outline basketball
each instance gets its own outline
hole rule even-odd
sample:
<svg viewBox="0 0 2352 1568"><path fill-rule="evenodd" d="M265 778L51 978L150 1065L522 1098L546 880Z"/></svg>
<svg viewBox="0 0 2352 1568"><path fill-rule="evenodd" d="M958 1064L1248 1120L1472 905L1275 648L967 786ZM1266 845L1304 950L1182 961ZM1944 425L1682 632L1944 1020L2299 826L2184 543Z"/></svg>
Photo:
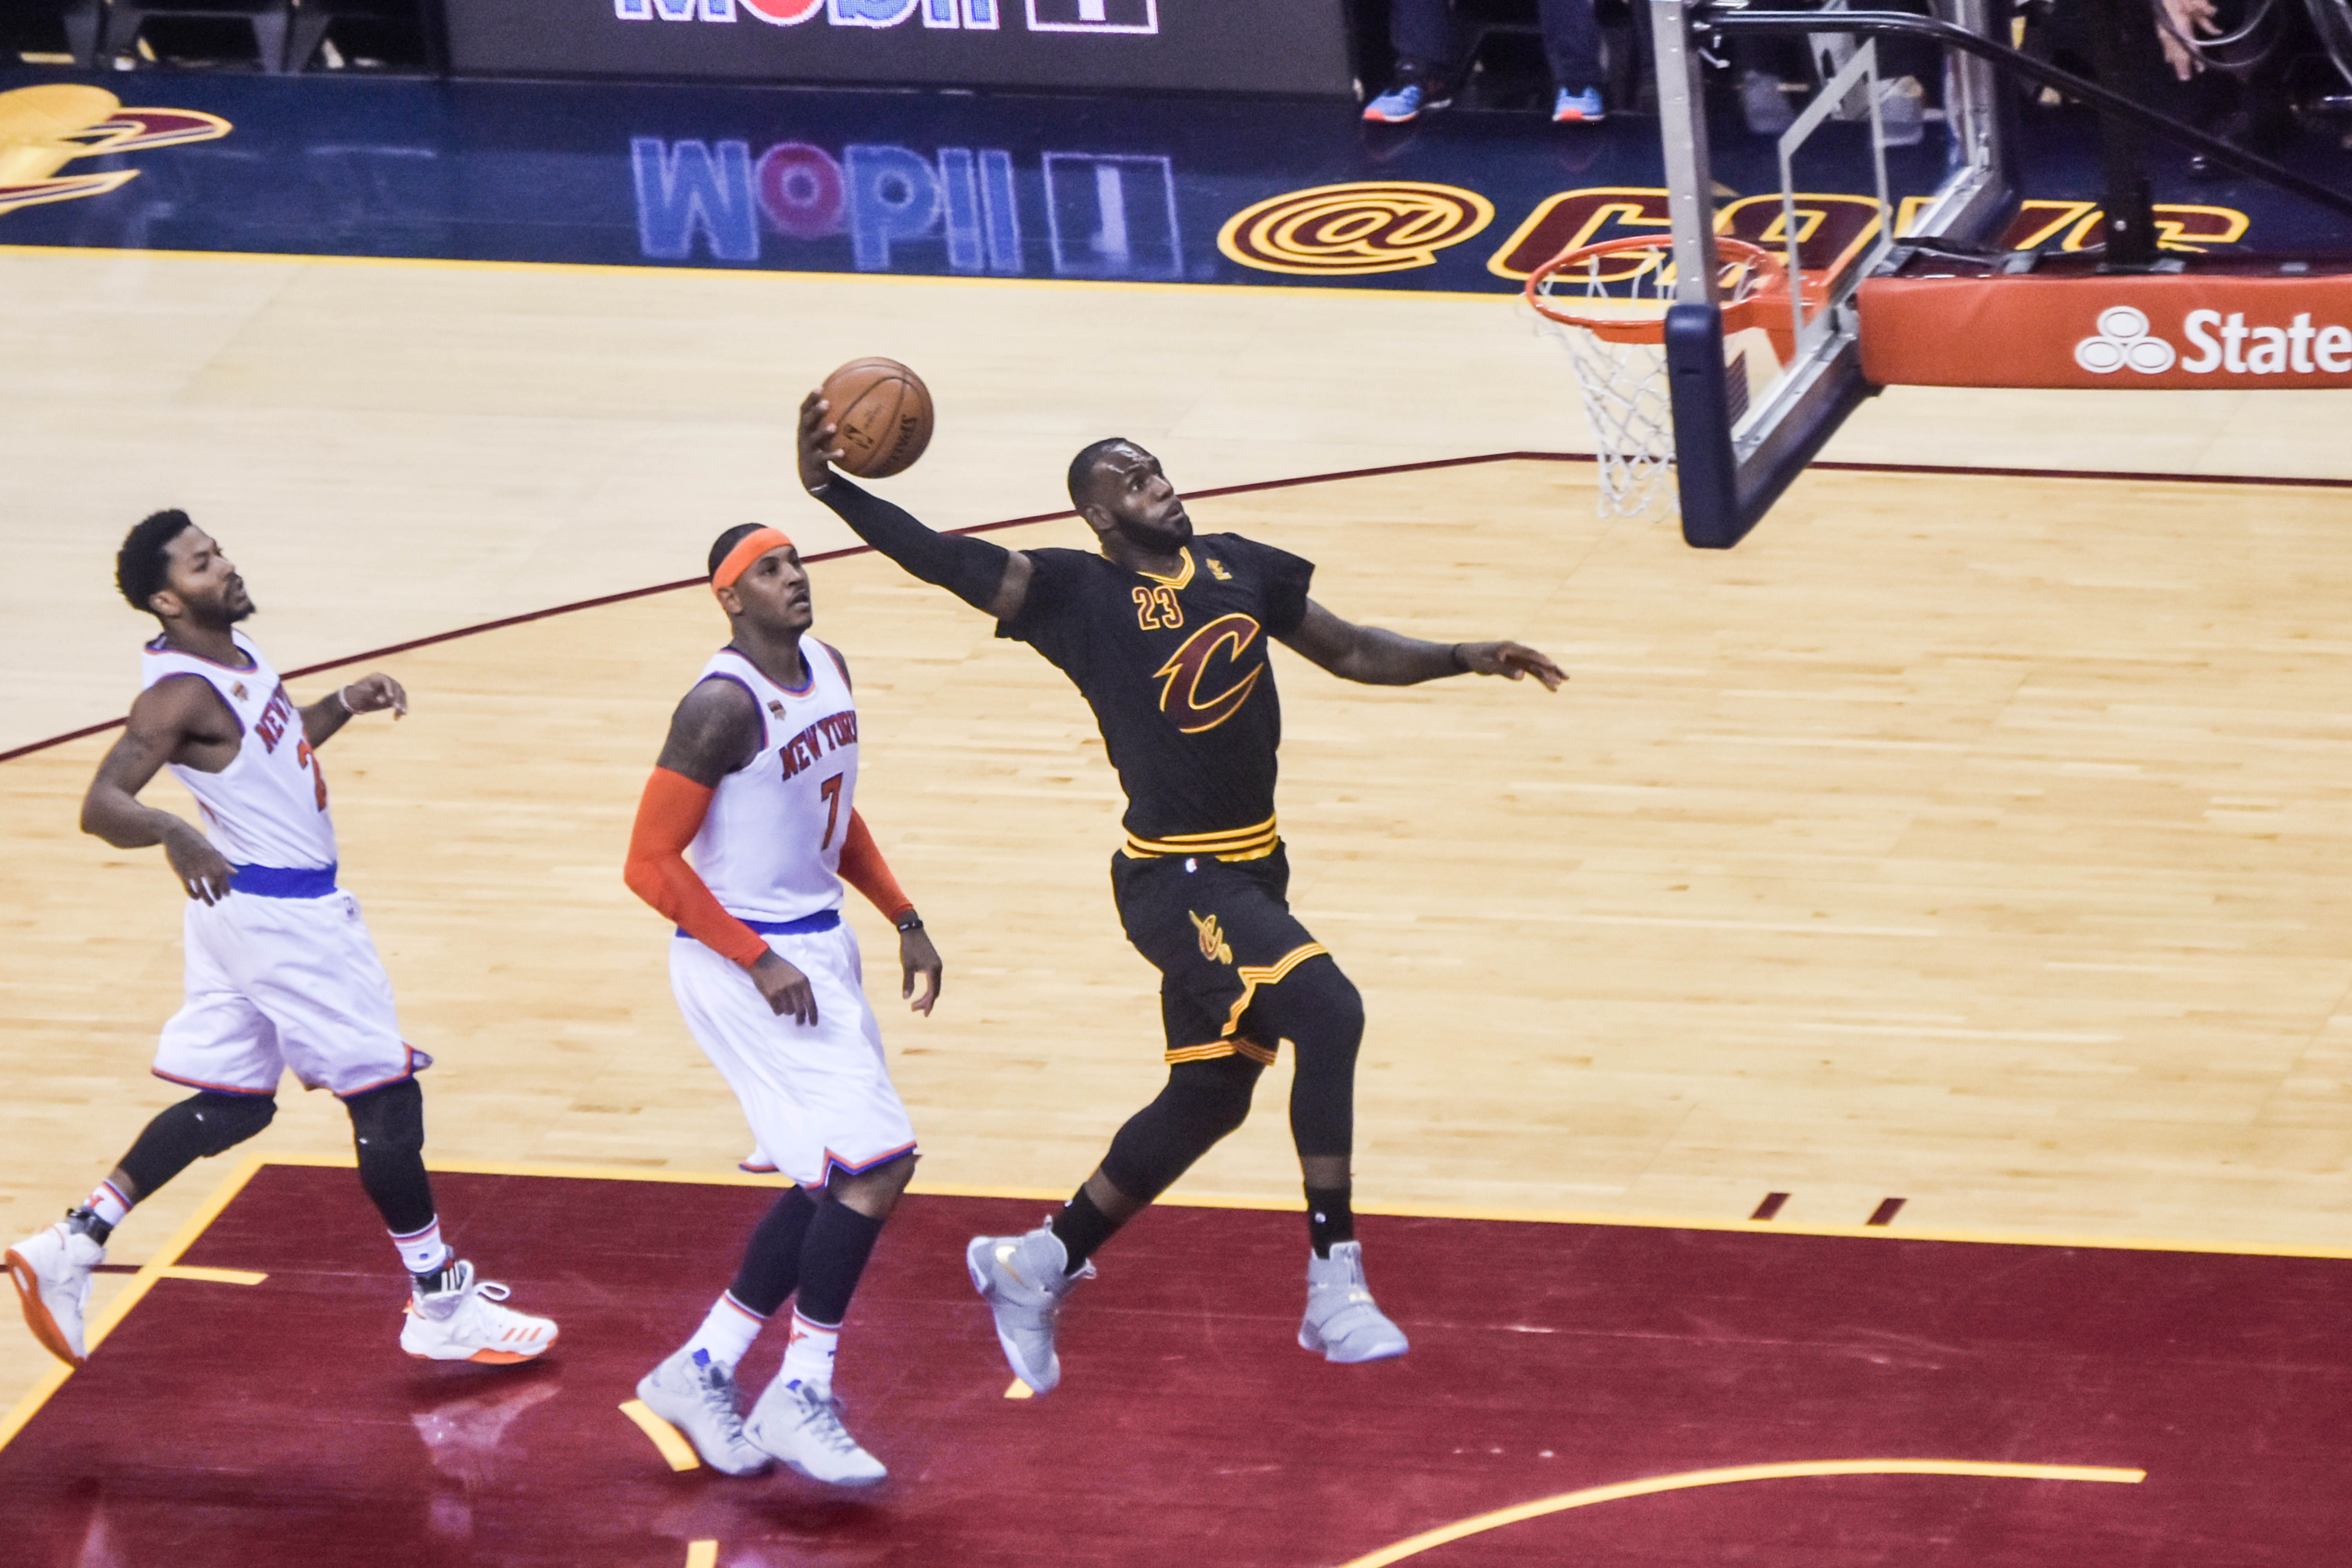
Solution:
<svg viewBox="0 0 2352 1568"><path fill-rule="evenodd" d="M851 361L832 372L822 384L821 395L829 405L828 418L837 428L836 440L844 454L835 463L844 471L857 478L887 478L906 470L920 458L931 437L934 423L931 398L922 380L908 366L888 358L870 357Z"/></svg>

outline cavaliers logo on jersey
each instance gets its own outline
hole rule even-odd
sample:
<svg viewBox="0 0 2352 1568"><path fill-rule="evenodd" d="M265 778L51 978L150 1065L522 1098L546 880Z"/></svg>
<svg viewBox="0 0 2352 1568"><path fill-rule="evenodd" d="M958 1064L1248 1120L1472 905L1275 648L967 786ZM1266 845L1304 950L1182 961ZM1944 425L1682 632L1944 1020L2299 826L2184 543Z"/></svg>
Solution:
<svg viewBox="0 0 2352 1568"><path fill-rule="evenodd" d="M1194 735L1215 728L1243 709L1265 668L1263 661L1235 680L1232 671L1261 632L1255 618L1236 612L1222 616L1195 631L1153 675L1163 681L1159 705L1161 711L1175 719L1181 732Z"/></svg>

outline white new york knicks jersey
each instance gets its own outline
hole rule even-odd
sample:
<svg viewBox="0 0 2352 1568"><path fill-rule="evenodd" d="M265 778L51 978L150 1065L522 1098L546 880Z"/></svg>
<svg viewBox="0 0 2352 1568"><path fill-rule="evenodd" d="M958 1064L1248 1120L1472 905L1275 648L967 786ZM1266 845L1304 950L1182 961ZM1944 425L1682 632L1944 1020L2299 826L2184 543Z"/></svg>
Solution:
<svg viewBox="0 0 2352 1568"><path fill-rule="evenodd" d="M210 842L231 864L319 869L335 865L337 854L324 778L304 732L301 715L277 674L248 637L233 632L236 646L250 659L250 668L236 669L173 647L159 639L142 648L142 690L170 679L194 675L209 682L235 716L242 732L238 750L230 765L215 773L172 763L170 772L197 799Z"/></svg>
<svg viewBox="0 0 2352 1568"><path fill-rule="evenodd" d="M753 696L764 727L762 745L748 763L720 781L690 852L695 869L722 907L741 920L782 923L838 908L843 896L837 868L853 807L858 759L856 714L849 689L830 652L814 637L803 634L799 647L809 675L806 688L795 690L777 686L731 647L710 658L700 678L732 679Z"/></svg>

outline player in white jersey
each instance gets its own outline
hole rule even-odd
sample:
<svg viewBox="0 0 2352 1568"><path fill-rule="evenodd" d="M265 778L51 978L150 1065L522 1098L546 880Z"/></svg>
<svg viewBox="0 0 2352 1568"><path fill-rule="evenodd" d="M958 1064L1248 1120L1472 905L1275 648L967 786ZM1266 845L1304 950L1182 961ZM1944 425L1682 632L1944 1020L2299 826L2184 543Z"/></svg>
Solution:
<svg viewBox="0 0 2352 1568"><path fill-rule="evenodd" d="M774 1458L812 1478L847 1487L878 1482L887 1473L844 1429L832 1391L835 1343L856 1281L916 1163L916 1137L887 1069L878 1028L864 996L858 944L839 911L845 878L892 919L899 932L904 998L927 1016L940 992L941 961L855 809L859 733L845 662L814 636L809 579L790 540L776 530L746 525L722 534L709 554L713 588L733 633L679 705L639 808L625 875L630 887L678 927L669 952L674 990L690 1030L738 1096L761 1154L794 1184L754 1228L735 1277L692 1337L638 1384L646 1405L684 1431L711 1468L734 1476L759 1472ZM765 1322L797 1293L783 1366L746 1418L740 1414L733 1371Z"/></svg>
<svg viewBox="0 0 2352 1568"><path fill-rule="evenodd" d="M269 1124L282 1073L341 1099L352 1118L361 1183L383 1216L412 1283L399 1342L418 1358L509 1363L535 1358L556 1341L555 1324L504 1308L506 1287L481 1279L443 1240L424 1163L422 1097L414 1074L431 1061L402 1038L388 980L352 898L337 886L337 848L317 749L360 711L406 712L406 693L389 675L373 674L299 708L257 647L234 627L255 610L241 577L213 540L181 510L156 512L131 529L117 558L117 583L131 604L163 623L142 657L142 690L84 798L82 828L121 849L160 845L184 890L185 1005L164 1026L152 1071L198 1092L157 1114L82 1207L5 1254L30 1328L51 1352L78 1367L88 1354L84 1321L91 1273L127 1212L198 1159L224 1152ZM138 793L165 766L196 798L206 828L137 801Z"/></svg>

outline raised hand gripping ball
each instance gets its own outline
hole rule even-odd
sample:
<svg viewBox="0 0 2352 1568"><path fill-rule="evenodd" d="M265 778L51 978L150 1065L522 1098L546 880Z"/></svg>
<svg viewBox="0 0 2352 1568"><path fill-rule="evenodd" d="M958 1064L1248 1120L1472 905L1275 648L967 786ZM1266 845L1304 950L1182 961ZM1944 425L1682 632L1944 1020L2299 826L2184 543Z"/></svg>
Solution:
<svg viewBox="0 0 2352 1568"><path fill-rule="evenodd" d="M868 357L847 362L827 375L819 391L829 406L825 419L838 428L835 441L844 453L835 465L856 478L886 478L904 471L920 458L931 437L935 418L930 395L921 379L909 367L888 358Z"/></svg>

